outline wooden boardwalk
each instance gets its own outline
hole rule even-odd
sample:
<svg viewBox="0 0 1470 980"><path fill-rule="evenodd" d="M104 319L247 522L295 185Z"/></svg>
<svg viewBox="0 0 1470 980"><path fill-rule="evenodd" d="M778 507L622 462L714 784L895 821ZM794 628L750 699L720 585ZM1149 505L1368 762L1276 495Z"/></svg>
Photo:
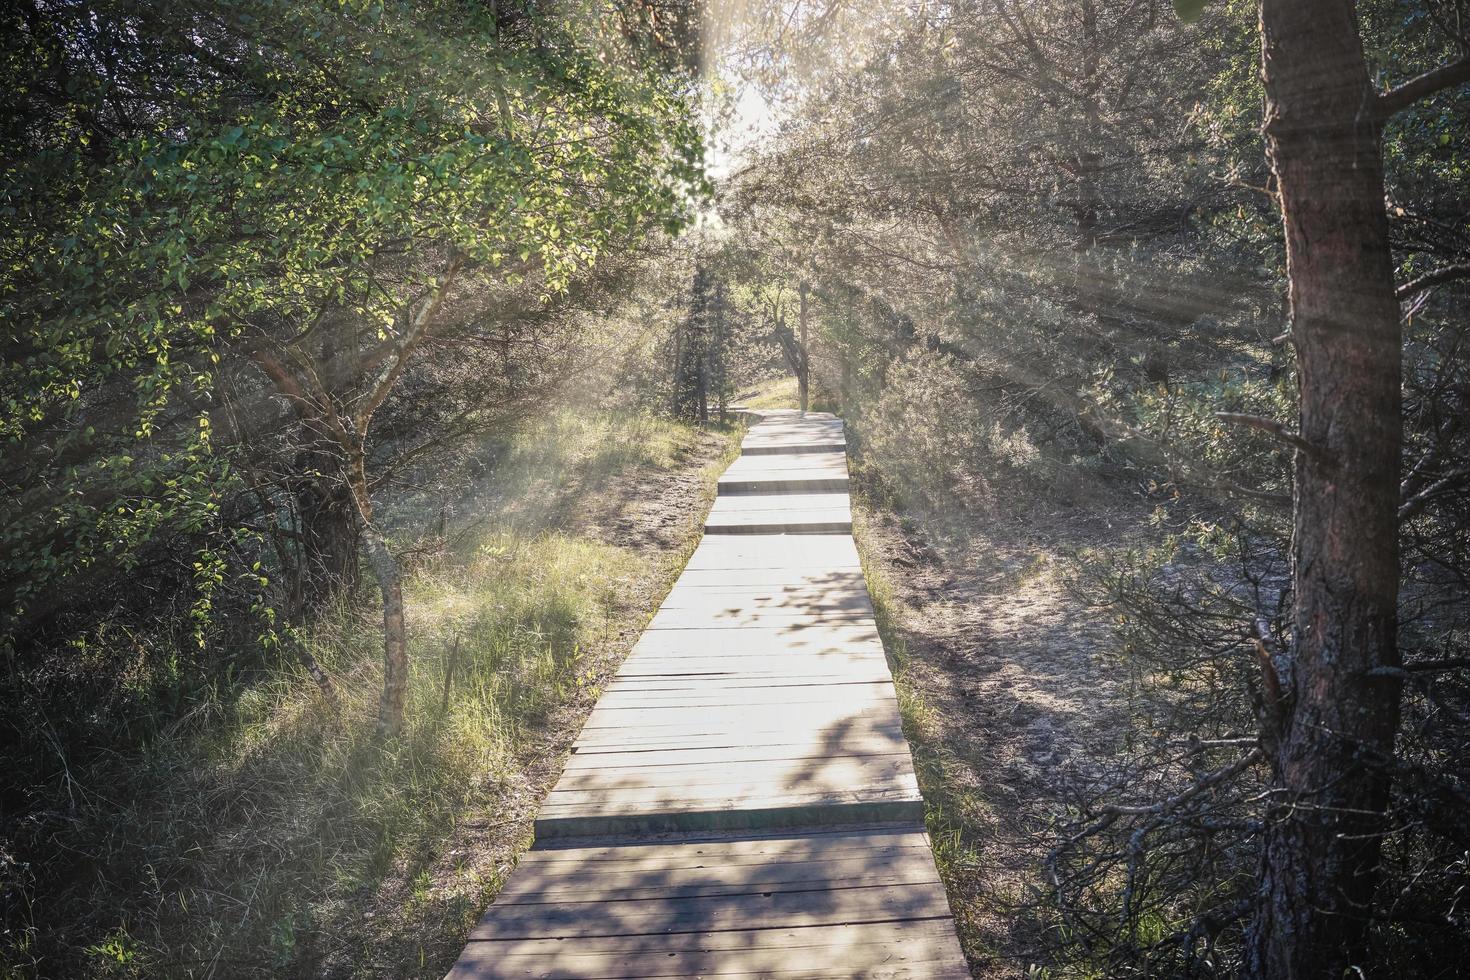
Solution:
<svg viewBox="0 0 1470 980"><path fill-rule="evenodd" d="M598 703L536 822L537 841L475 931L448 977L962 977L968 974L922 824L922 807L891 679L853 539L842 422L825 414L771 413L748 431L741 456L722 477L704 537L680 578Z"/></svg>

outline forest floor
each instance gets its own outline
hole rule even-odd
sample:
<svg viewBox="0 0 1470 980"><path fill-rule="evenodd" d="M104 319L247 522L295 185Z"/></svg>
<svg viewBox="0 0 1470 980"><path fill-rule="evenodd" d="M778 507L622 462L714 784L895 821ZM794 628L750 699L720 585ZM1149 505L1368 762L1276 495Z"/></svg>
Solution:
<svg viewBox="0 0 1470 980"><path fill-rule="evenodd" d="M958 535L926 535L923 521L857 500L855 527L890 657L894 660L905 720L927 806L928 826L964 947L977 976L992 978L1026 977L1043 959L1050 919L1045 903L1044 859L1057 821L1067 813L1069 788L1125 737L1133 688L1106 658L1112 627L1069 584L1074 555L1085 549L1118 550L1147 536L1147 512L1115 499L1038 515L976 515Z"/></svg>

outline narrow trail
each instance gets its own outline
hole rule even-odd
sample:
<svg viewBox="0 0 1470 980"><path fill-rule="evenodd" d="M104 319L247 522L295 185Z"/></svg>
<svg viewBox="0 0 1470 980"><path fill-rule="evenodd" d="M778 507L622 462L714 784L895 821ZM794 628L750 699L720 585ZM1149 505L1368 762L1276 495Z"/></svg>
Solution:
<svg viewBox="0 0 1470 980"><path fill-rule="evenodd" d="M965 977L968 973L923 826L921 801L869 595L853 541L843 423L829 414L769 412L747 434L740 458L724 473L700 546L589 719L536 822L537 840L472 935L449 978L761 976Z"/></svg>

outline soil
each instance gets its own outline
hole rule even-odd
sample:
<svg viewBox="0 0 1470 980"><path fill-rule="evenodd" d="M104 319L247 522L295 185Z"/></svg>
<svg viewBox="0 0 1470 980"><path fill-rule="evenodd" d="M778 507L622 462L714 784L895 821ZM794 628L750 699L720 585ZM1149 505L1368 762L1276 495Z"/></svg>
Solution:
<svg viewBox="0 0 1470 980"><path fill-rule="evenodd" d="M929 810L930 826L963 943L976 977L1028 977L1028 967L1042 961L1049 916L1045 906L1043 864L1052 827L1066 814L1065 792L1116 744L1126 727L1127 689L1106 662L1111 625L1066 585L1067 556L1084 547L1118 547L1141 533L1143 514L1131 522L1118 517L1139 509L1110 501L1107 515L1074 506L1021 521L975 520L965 541L937 546L927 541L919 523L858 505L858 531L865 555L891 589L889 638L898 638L896 678L907 706L906 725Z"/></svg>

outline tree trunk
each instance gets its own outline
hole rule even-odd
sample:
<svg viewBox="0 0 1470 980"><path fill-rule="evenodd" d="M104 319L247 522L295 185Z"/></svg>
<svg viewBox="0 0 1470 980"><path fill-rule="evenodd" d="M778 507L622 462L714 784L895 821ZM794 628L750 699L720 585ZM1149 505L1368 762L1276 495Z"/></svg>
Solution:
<svg viewBox="0 0 1470 980"><path fill-rule="evenodd" d="M709 421L709 397L710 355L706 337L706 348L698 363L697 372L697 394L698 416L701 426L707 426Z"/></svg>
<svg viewBox="0 0 1470 980"><path fill-rule="evenodd" d="M326 452L311 450L303 453L297 464L297 472L305 474L297 483L294 501L298 536L297 582L292 590L299 598L295 615L308 614L319 610L339 594L352 591L358 584L359 515L351 492L336 474L341 465Z"/></svg>
<svg viewBox="0 0 1470 980"><path fill-rule="evenodd" d="M719 423L723 425L726 421L727 409L728 381L724 354L725 344L725 307L724 286L716 286L714 298L714 333L712 345L711 374L715 392Z"/></svg>
<svg viewBox="0 0 1470 980"><path fill-rule="evenodd" d="M809 408L810 352L808 337L808 285L803 281L799 286L799 333L800 363L798 375L799 400L801 414L806 414Z"/></svg>
<svg viewBox="0 0 1470 980"><path fill-rule="evenodd" d="M349 481L362 522L362 536L370 566L382 595L384 642L384 679L379 709L378 730L380 736L391 737L401 732L404 723L408 673L405 621L401 570L385 538L374 521L363 453L359 446L350 464Z"/></svg>
<svg viewBox="0 0 1470 980"><path fill-rule="evenodd" d="M1265 833L1257 908L1248 934L1247 975L1264 978L1342 977L1365 951L1371 902L1376 888L1390 778L1363 758L1391 754L1400 716L1400 684L1390 676L1372 676L1374 668L1395 667L1399 565L1397 508L1401 441L1400 319L1394 289L1380 145L1382 124L1365 63L1352 0L1262 0L1262 28L1268 149L1279 185L1286 237L1291 313L1300 389L1299 429L1307 448L1296 453L1293 560L1294 618L1291 649L1267 662L1267 690L1281 689L1263 708L1263 743L1273 768L1275 807Z"/></svg>

